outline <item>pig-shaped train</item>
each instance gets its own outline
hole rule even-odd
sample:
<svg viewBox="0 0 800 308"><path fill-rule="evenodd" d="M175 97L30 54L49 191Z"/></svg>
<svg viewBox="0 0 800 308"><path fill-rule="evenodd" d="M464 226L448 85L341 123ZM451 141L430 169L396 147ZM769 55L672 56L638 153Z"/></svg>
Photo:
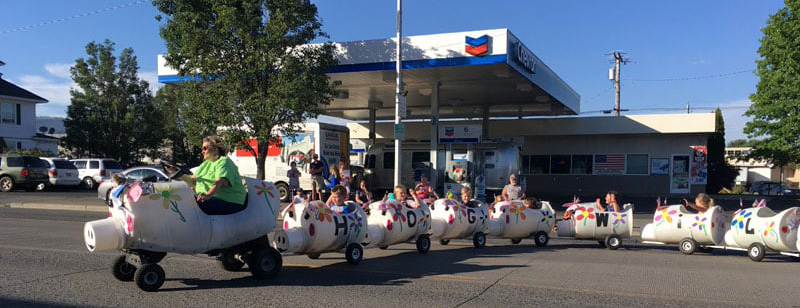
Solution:
<svg viewBox="0 0 800 308"><path fill-rule="evenodd" d="M669 244L678 244L679 250L685 254L693 254L698 248L709 249L723 244L723 239L727 224L721 207L713 206L703 213L690 212L685 206L679 204L660 207L655 211L652 222L644 226L641 232L641 239L643 243Z"/></svg>
<svg viewBox="0 0 800 308"><path fill-rule="evenodd" d="M481 248L485 246L486 242L486 235L489 224L489 217L488 206L484 203L478 200L471 200L465 204L457 200L448 198L435 200L432 204L430 209L431 213L431 236L438 239L442 245L447 245L451 239L466 238L472 239L473 245L477 248Z"/></svg>
<svg viewBox="0 0 800 308"><path fill-rule="evenodd" d="M533 208L526 206L524 202L519 200L513 200L511 201L498 202L494 206L489 221L489 235L506 239L511 239L512 244L519 244L523 238L533 237L536 246L546 246L549 241L549 234L555 221L555 214L553 209L549 202L543 201L537 203Z"/></svg>
<svg viewBox="0 0 800 308"><path fill-rule="evenodd" d="M86 247L91 252L120 250L126 254L116 258L112 268L114 277L122 281L134 281L143 291L157 291L165 281L165 271L157 264L169 253L192 254L203 253L216 257L225 270L237 270L247 264L252 274L260 278L272 278L281 271L282 259L280 253L269 245L267 235L274 229L276 212L280 206L277 189L272 183L246 177L242 180L248 191L244 210L228 215L207 215L197 205L193 191L184 181L176 180L165 183L153 183L134 182L126 184L114 191L116 200L109 209L110 217L85 223L83 233Z"/></svg>
<svg viewBox="0 0 800 308"><path fill-rule="evenodd" d="M571 219L562 220L557 222L557 233L559 237L573 237L576 239L582 239L597 240L600 245L609 249L615 250L621 247L623 238L630 238L632 233L633 225L633 204L627 204L623 205L620 212L608 211L604 211L599 208L596 203L577 203L572 206L574 212Z"/></svg>
<svg viewBox="0 0 800 308"><path fill-rule="evenodd" d="M431 213L427 204L423 202L417 206L414 201L410 200L403 202L393 199L388 199L374 202L369 205L369 214L367 215L368 231L368 236L366 240L369 247L376 246L381 249L385 249L392 245L407 242L414 242L419 253L428 253L431 244L429 234L428 235L431 225Z"/></svg>
<svg viewBox="0 0 800 308"><path fill-rule="evenodd" d="M346 202L344 209L338 213L321 201L311 201L299 204L294 204L283 211L283 230L277 232L273 238L273 244L280 252L291 252L299 254L306 254L312 259L318 258L321 253L344 251L346 259L350 264L358 264L363 258L363 244L367 236L367 218L365 212L355 203L351 201Z"/></svg>

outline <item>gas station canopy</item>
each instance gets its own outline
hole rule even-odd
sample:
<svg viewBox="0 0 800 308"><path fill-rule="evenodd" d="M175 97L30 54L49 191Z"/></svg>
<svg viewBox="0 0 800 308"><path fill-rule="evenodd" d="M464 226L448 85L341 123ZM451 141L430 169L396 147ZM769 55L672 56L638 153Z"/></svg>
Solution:
<svg viewBox="0 0 800 308"><path fill-rule="evenodd" d="M407 102L408 118L429 119L432 113L432 93L438 84L438 118L465 118L570 115L579 113L579 95L526 47L507 29L473 31L403 37L403 79ZM336 43L339 65L330 70L332 80L341 81L340 93L332 103L325 108L328 115L354 120L369 120L369 107L376 108L375 120L393 119L395 111L395 38Z"/></svg>

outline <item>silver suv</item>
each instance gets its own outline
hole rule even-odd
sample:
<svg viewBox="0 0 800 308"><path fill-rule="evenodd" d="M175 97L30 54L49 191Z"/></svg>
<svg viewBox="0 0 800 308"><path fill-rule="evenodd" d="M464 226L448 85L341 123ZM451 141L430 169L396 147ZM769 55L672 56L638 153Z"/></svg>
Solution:
<svg viewBox="0 0 800 308"><path fill-rule="evenodd" d="M76 186L81 184L81 178L79 178L79 173L75 165L67 159L61 158L50 158L40 157L49 163L50 167L48 172L49 176L49 185L56 186Z"/></svg>
<svg viewBox="0 0 800 308"><path fill-rule="evenodd" d="M82 180L81 185L87 189L94 189L104 178L108 178L114 173L123 171L122 166L116 160L107 158L83 158L81 159L75 159L69 160L75 165L78 170L78 177Z"/></svg>

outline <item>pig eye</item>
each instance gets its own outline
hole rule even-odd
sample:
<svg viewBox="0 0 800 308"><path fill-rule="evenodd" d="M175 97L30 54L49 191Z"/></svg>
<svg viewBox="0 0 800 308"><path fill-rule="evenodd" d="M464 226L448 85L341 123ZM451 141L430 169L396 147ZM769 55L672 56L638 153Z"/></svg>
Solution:
<svg viewBox="0 0 800 308"><path fill-rule="evenodd" d="M304 219L307 220L311 217L310 216L307 212L304 216Z"/></svg>

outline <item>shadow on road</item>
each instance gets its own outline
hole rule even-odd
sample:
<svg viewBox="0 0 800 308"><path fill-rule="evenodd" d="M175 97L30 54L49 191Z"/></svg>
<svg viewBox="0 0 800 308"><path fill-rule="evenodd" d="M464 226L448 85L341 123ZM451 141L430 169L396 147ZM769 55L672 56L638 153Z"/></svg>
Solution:
<svg viewBox="0 0 800 308"><path fill-rule="evenodd" d="M503 260L511 261L515 254L558 249L563 247L556 246L540 248L523 244L511 246L493 246L482 249L476 249L470 246L461 248L438 250L436 246L426 254L422 255L415 250L389 247L389 250L406 250L396 255L369 258L370 250L365 251L365 259L359 264L354 266L346 263L343 254L335 253L328 253L321 255L320 260L330 259L343 261L338 263L318 267L301 265L285 264L282 272L274 280L259 280L250 276L228 280L213 280L189 278L167 279L183 283L187 287L171 288L161 288L163 292L210 289L258 287L271 285L292 286L315 286L404 285L415 279L443 276L451 279L469 281L477 280L476 276L468 276L468 274L497 269L509 269L526 267L526 265L504 264ZM496 265L482 265L465 262L473 258L491 258ZM368 274L370 275L352 275L352 273Z"/></svg>

